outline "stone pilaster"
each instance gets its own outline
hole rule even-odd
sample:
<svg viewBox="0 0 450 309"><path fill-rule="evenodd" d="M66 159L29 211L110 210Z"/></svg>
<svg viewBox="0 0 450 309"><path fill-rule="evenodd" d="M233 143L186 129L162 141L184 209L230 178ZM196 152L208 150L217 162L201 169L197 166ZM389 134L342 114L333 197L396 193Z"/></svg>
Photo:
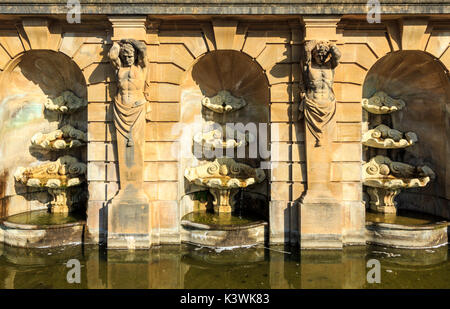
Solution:
<svg viewBox="0 0 450 309"><path fill-rule="evenodd" d="M314 130L314 125L308 125L307 121L317 121L303 116L305 123L305 135L307 178L307 190L300 200L299 211L300 244L302 248L342 248L343 207L331 192L331 182L332 144L336 126L336 120L333 112L330 119L321 119L317 124L321 121L327 122L321 129L322 133L319 141ZM303 20L305 24L305 42L318 41L336 42L338 37L336 30L339 17L305 17ZM310 99L315 106L337 104L331 100L327 103L320 93L316 93L308 80L312 79L318 82L315 70L322 72L331 83L334 76L334 68L329 69L325 65L318 70L309 65L305 65L305 58L303 64L305 100ZM315 61L310 49L312 62ZM305 103L305 113L308 108ZM319 99L315 101L316 95Z"/></svg>
<svg viewBox="0 0 450 309"><path fill-rule="evenodd" d="M139 52L145 56L143 61L135 59L135 63L131 65L124 64L121 56L122 48L118 43L114 43L109 55L116 70L118 87L125 88L121 90L117 89L113 104L115 104L114 122L116 126L116 152L118 156L118 163L120 190L108 205L108 232L107 247L117 249L140 249L151 248L151 220L149 200L144 191L144 179L143 175L144 167L145 135L145 117L147 103L145 99L146 81L148 74L148 64L146 53L140 49L147 49L145 43L138 47L139 41L146 41L147 37L146 28L146 17L134 16L109 17L113 30L112 41L116 42L122 39L134 39L133 45L136 58ZM126 128L129 124L123 120L131 121L132 114L139 114L134 121L130 128ZM130 79L134 85L134 88L129 88ZM142 104L146 105L142 108Z"/></svg>

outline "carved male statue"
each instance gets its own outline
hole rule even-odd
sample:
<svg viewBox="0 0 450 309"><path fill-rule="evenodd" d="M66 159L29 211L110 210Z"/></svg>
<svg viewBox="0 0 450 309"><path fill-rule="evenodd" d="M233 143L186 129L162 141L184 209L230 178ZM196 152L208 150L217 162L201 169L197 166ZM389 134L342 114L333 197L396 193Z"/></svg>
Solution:
<svg viewBox="0 0 450 309"><path fill-rule="evenodd" d="M147 72L146 59L146 47L144 43L133 39L124 39L119 42L115 42L110 50L109 55L112 64L115 68L118 79L118 92L115 99L114 106L114 121L116 128L121 135L126 138L126 146L131 148L134 144L132 131L138 129L137 126L143 124L139 119L145 116L146 99L144 95L147 86L146 81Z"/></svg>
<svg viewBox="0 0 450 309"><path fill-rule="evenodd" d="M330 122L334 115L336 110L336 102L333 90L334 74L334 69L338 66L341 53L333 43L321 41L316 41L312 40L305 43L305 55L303 68L305 91L302 95L302 100L300 106L299 118L305 117L307 127L316 140L316 146L321 146L321 139L325 126Z"/></svg>
<svg viewBox="0 0 450 309"><path fill-rule="evenodd" d="M114 124L116 129L117 149L119 168L120 192L112 199L112 204L108 209L108 247L115 247L120 248L127 247L126 239L132 238L137 247L145 248L149 246L149 216L148 199L143 189L144 151L145 140L146 96L147 85L146 44L133 39L123 39L119 42L115 42L109 52L109 58L116 71L118 85L113 107L114 115Z"/></svg>

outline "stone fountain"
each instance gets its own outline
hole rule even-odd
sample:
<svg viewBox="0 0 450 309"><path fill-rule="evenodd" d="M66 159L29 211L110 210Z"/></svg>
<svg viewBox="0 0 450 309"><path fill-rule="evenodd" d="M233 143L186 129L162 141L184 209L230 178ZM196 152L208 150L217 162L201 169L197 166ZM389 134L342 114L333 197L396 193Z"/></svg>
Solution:
<svg viewBox="0 0 450 309"><path fill-rule="evenodd" d="M86 190L82 187L86 180L87 165L82 160L82 148L86 146L87 140L87 134L71 125L77 121L72 121L71 115L87 106L87 100L77 97L73 92L66 90L59 96L51 98L47 97L43 105L49 113L56 113L60 128L56 130L46 133L39 132L32 136L31 140L30 151L40 153L39 157L56 158L58 159L34 162L29 167L19 167L15 170L14 177L16 182L27 187L47 190L52 198L48 210L39 210L12 215L1 221L0 228L3 232L3 241L12 246L34 248L53 247L81 243L83 238L85 222L83 213L73 213L80 204L84 203L87 197Z"/></svg>
<svg viewBox="0 0 450 309"><path fill-rule="evenodd" d="M214 113L222 114L222 123L207 122L202 131L193 136L194 149L201 151L194 151L197 158L209 158L214 160L201 163L197 166L186 168L184 175L189 183L208 190L214 198L213 205L213 212L203 211L196 211L189 213L183 217L181 223L184 230L183 238L185 242L207 247L226 247L230 248L255 245L264 242L267 223L262 220L240 214L235 215L236 207L235 197L241 190L264 181L266 176L263 170L243 163L237 162L231 157L223 156L224 151L227 155L234 155L237 149L244 150L251 143L255 141L255 137L251 134L227 127L224 123L225 115L241 109L248 105L245 99L234 97L229 91L223 90L212 97L204 97L201 102L204 107Z"/></svg>
<svg viewBox="0 0 450 309"><path fill-rule="evenodd" d="M395 162L384 156L379 155L373 158L363 166L363 171L364 185L368 187L367 192L370 197L370 209L376 212L395 214L397 211L394 198L404 189L419 187L425 187L429 182L435 178L434 172L426 165L417 167L407 164L399 162Z"/></svg>
<svg viewBox="0 0 450 309"><path fill-rule="evenodd" d="M83 146L85 146L87 142L87 135L82 131L76 129L70 125L66 125L59 129L46 134L42 133L37 133L33 136L31 140L32 146L39 149L51 151L68 149Z"/></svg>
<svg viewBox="0 0 450 309"><path fill-rule="evenodd" d="M79 162L78 158L66 154L61 156L55 161L51 161L35 164L29 167L18 167L14 175L16 181L29 187L46 188L53 198L50 204L50 212L55 213L68 213L71 206L80 201L83 195L77 188L85 182L85 176L87 168L85 163ZM65 124L58 129L48 133L36 133L31 139L31 145L30 150L36 150L47 155L52 152L59 153L64 152L66 153L71 150L86 145L87 141L87 137L86 133L73 127L70 120L70 115L87 106L87 100L77 97L72 91L66 90L59 96L53 98L47 97L43 106L50 112L57 113L59 122Z"/></svg>
<svg viewBox="0 0 450 309"><path fill-rule="evenodd" d="M241 149L247 146L251 143L255 142L255 137L249 132L242 132L234 128L227 127L222 125L218 127L216 123L209 121L205 126L202 132L197 133L193 138L194 144L202 150L200 154L210 158L214 157L214 152L218 150L219 153L226 153L233 152L237 149Z"/></svg>
<svg viewBox="0 0 450 309"><path fill-rule="evenodd" d="M377 155L364 164L363 169L363 184L367 187L367 192L370 197L370 207L373 211L381 213L393 214L397 213L395 199L402 189L425 186L436 177L434 173L428 166L420 166L416 167L400 162L394 162L386 156ZM362 140L364 146L380 149L401 149L415 145L418 141L417 135L413 132L402 132L391 128L384 124L379 124L375 128L371 129L364 133ZM362 100L362 106L368 112L377 115L377 120L381 122L380 115L390 114L399 110L403 109L406 105L404 101L400 99L394 99L382 91L377 91L371 98Z"/></svg>
<svg viewBox="0 0 450 309"><path fill-rule="evenodd" d="M217 113L228 113L233 112L247 106L247 102L242 98L234 97L229 91L223 90L218 92L218 94L212 97L204 97L201 102L203 106Z"/></svg>
<svg viewBox="0 0 450 309"><path fill-rule="evenodd" d="M407 148L416 145L418 138L414 132L402 132L391 128L387 125L382 123L382 116L396 112L406 107L405 101L398 99L393 99L383 91L378 91L371 98L362 100L362 105L365 111L374 115L373 120L379 124L363 133L362 141L363 145L375 149L375 155L363 165L363 184L367 187L366 191L369 197L369 208L371 212L367 213L366 227L367 233L367 242L380 245L402 248L423 248L438 247L447 243L447 224L438 220L425 221L416 219L417 214L405 216L398 214L396 198L404 189L424 187L434 180L436 176L432 169L426 165L415 166L401 162L392 161L387 155L388 151Z"/></svg>

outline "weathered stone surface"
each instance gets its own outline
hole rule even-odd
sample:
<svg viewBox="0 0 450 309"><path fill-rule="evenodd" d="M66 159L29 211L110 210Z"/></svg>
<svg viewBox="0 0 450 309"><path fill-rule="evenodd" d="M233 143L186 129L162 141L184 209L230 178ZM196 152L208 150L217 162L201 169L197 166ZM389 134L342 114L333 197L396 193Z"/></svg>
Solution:
<svg viewBox="0 0 450 309"><path fill-rule="evenodd" d="M12 75L1 73L3 81L0 92L13 89L34 89L47 83L44 79L32 84L17 80L17 72L40 74L53 82L41 93L55 97L68 88L79 97L85 97L81 86L85 81L88 85L88 174L90 197L88 227L98 242L108 223L101 224L101 211L108 211L104 203L117 193L119 177L116 167L118 160L114 145L117 139L113 122L112 103L120 85L106 57L113 41L120 32L135 36L147 44L150 72L147 76L149 107L146 111L144 163L142 168L144 193L152 203L149 207L149 237L152 244L180 242L180 215L190 208L179 201L183 193L183 175L179 172L186 166L180 150L191 147L192 137L186 138L202 108L200 101L203 96L212 97L222 90L228 90L236 97L244 96L249 105L237 111L239 121L255 121L270 124L273 168L267 194L279 209L271 209L271 243L289 242L298 237L298 207L288 204L304 195L308 177L305 166L307 139L304 124L297 121L300 92L302 85L302 40L321 37L335 42L342 54L341 63L336 69L334 89L337 101L335 118L337 122L327 160L331 161L329 190L342 207L342 243L361 243L364 209L362 205L361 146L363 121L361 99L373 97L375 84L395 99L405 99L406 108L393 115L393 124L388 126L404 132L415 131L421 143L407 150L408 155L413 154L432 162L438 178L419 196L414 192L400 196L398 200L412 209L448 216L447 198L449 193L445 145L441 141L445 127L446 80L435 68L450 65L449 31L443 15L428 15L426 23L420 14L437 13L448 10L444 1L430 0L425 3L413 0L382 3L382 13L389 12L390 19L371 25L366 22L366 3L351 1L265 1L258 3L245 0L224 5L221 0L208 0L200 7L192 1L134 1L133 5L113 0L107 5L88 0L82 3L82 24L65 25L59 32L57 19L34 25L26 21L24 29L20 18L14 12L52 14L58 11L62 20L67 12L66 2L57 0L24 0L21 6L10 5L11 0L0 3L0 12L9 12L0 32L0 69L13 68L21 56L13 62L11 58L26 50L35 53L38 46L53 50L50 55L67 83L56 82L59 71L40 71L34 68L35 63L43 69L36 57L17 67ZM32 195L22 188L15 188L10 175L3 176L0 163L0 216L46 206L40 200L26 201ZM35 132L51 132L59 128L43 122L43 117L30 131L26 126L11 137L2 135L0 145L26 144ZM15 113L13 106L23 106L0 93L8 113L3 114L9 127ZM7 147L3 162L20 162L10 156L28 154L28 148L19 149ZM82 71L81 79L71 66L59 61L57 55L70 57ZM390 53L396 51L415 53L426 49L429 62L416 55ZM116 31L105 31L105 25L109 23L107 14L116 25ZM161 21L145 20L146 13L161 17ZM171 13L186 17L171 20ZM194 21L193 14L204 14ZM127 27L140 28L128 32ZM261 15L268 19L261 24ZM228 16L220 21L221 13Z"/></svg>
<svg viewBox="0 0 450 309"><path fill-rule="evenodd" d="M366 233L367 243L372 244L397 248L420 249L434 248L446 245L448 243L447 228L447 222L438 222L426 224L418 226L375 222L368 221L366 225Z"/></svg>
<svg viewBox="0 0 450 309"><path fill-rule="evenodd" d="M7 218L0 223L0 227L2 236L2 242L11 246L27 248L42 248L57 247L71 245L77 245L81 244L84 237L84 233L86 222L84 221L80 221L71 223L48 225L43 225L25 224L9 222Z"/></svg>
<svg viewBox="0 0 450 309"><path fill-rule="evenodd" d="M116 3L99 3L94 0L89 0L82 3L81 14L118 14L129 15L134 14L138 15L147 14L211 14L215 15L246 14L252 15L271 14L295 14L367 14L367 4L352 0L331 2L323 0L319 1L309 1L299 0L284 2L277 0L267 0L259 4L255 4L250 0L227 2L215 0L207 0L199 8L198 3L187 0L167 3L167 0L158 0L154 3L149 3L144 0L138 0ZM450 12L447 6L438 4L446 3L441 0L427 0L426 2L417 0L404 0L385 4L380 7L382 14L442 14ZM31 12L43 14L67 14L67 9L65 0L52 1L53 5L43 5L35 7L38 3L45 4L49 1L24 0L22 5L15 7L16 1L6 0L1 7L0 13L27 14Z"/></svg>
<svg viewBox="0 0 450 309"><path fill-rule="evenodd" d="M210 223L212 224L200 223L190 219L196 216L192 213L182 218L181 223L182 227L182 242L193 244L198 246L214 248L230 248L244 246L249 246L264 243L267 229L267 223L262 221L257 221L236 226ZM226 221L228 215L231 221L231 214L221 214L217 221ZM202 215L201 211L196 215Z"/></svg>
<svg viewBox="0 0 450 309"><path fill-rule="evenodd" d="M343 210L340 204L310 203L301 202L299 206L300 242L301 248L336 249L342 248L343 244L342 227L343 229Z"/></svg>

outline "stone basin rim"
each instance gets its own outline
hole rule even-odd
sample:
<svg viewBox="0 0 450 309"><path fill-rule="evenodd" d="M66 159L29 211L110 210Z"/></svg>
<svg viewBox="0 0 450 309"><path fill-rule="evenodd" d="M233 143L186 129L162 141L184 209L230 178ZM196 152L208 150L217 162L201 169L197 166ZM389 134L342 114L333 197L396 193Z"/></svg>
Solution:
<svg viewBox="0 0 450 309"><path fill-rule="evenodd" d="M446 243L439 244L434 246L404 246L400 245L388 244L370 240L368 240L367 239L366 244L371 245L381 246L398 249L416 250L420 250L435 249L440 248L446 246L448 246L448 242Z"/></svg>
<svg viewBox="0 0 450 309"><path fill-rule="evenodd" d="M439 221L431 223L419 224L418 225L404 224L386 223L384 222L366 221L366 228L375 227L379 227L388 228L394 230L431 230L443 228L449 226L450 226L450 222L444 221Z"/></svg>
<svg viewBox="0 0 450 309"><path fill-rule="evenodd" d="M9 222L5 220L1 220L0 223L5 226L9 228L19 229L26 230L33 230L54 229L58 229L84 225L87 224L85 220L63 224L51 225L42 225L22 224Z"/></svg>
<svg viewBox="0 0 450 309"><path fill-rule="evenodd" d="M263 225L264 226L268 225L267 221L261 220L260 220L240 225L225 225L209 224L205 224L193 222L189 220L183 219L181 221L181 225L186 228L198 229L203 230L229 231L238 230L244 230L252 228Z"/></svg>
<svg viewBox="0 0 450 309"><path fill-rule="evenodd" d="M34 224L16 223L8 221L8 218L18 215L22 214L24 213L18 213L20 214L15 214L2 219L0 219L0 224L6 227L14 229L29 230L57 229L68 228L70 227L86 225L86 220L82 219L78 220L79 221L57 224L44 224L40 225ZM37 212L43 211L41 210L37 210Z"/></svg>

